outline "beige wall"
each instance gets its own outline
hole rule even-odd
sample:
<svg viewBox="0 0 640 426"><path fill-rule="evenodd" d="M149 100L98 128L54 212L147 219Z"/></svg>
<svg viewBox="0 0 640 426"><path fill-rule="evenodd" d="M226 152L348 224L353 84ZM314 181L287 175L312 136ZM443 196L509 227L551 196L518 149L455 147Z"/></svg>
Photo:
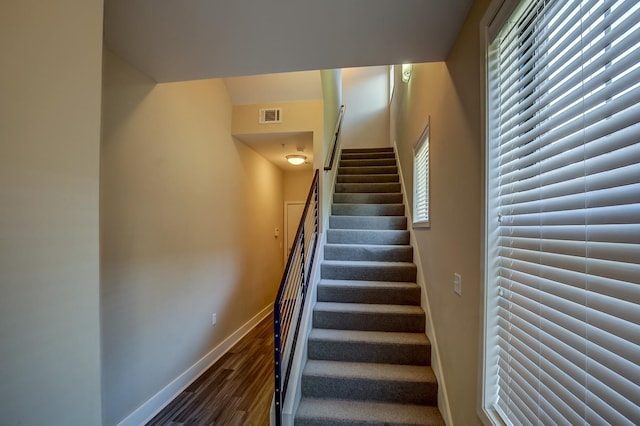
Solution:
<svg viewBox="0 0 640 426"><path fill-rule="evenodd" d="M339 110L342 104L342 70L338 69L321 70L322 87L323 91L324 113L324 133L325 137L323 151L325 158L330 154L331 145L333 141L335 128L339 113Z"/></svg>
<svg viewBox="0 0 640 426"><path fill-rule="evenodd" d="M255 152L231 136L231 105L222 79L162 84L156 84L111 53L105 52L103 134L101 157L101 266L105 420L108 425L118 422L172 381L273 301L282 272L280 241L274 237L274 229L283 223L283 173ZM211 313L217 313L217 326L211 326Z"/></svg>
<svg viewBox="0 0 640 426"><path fill-rule="evenodd" d="M0 3L0 49L4 57L0 69L0 414L0 423L10 425L98 425L101 419L100 392L98 192L99 175L100 97L102 29L102 1L69 0L62 3L28 0L8 0Z"/></svg>
<svg viewBox="0 0 640 426"><path fill-rule="evenodd" d="M321 153L324 163L333 149L332 145L340 107L343 105L342 92L342 70L338 69L329 69L321 71L324 106L324 140ZM337 164L329 171L324 171L320 167L320 175L319 179L320 183L321 202L320 227L321 231L327 226L333 189L332 186L337 170ZM338 158L340 146L336 147L336 159Z"/></svg>
<svg viewBox="0 0 640 426"><path fill-rule="evenodd" d="M373 147L390 147L389 134L389 66L377 66L373 67L351 68L343 69L342 76L343 97L346 107L346 111L343 126L342 144L343 148Z"/></svg>
<svg viewBox="0 0 640 426"><path fill-rule="evenodd" d="M480 249L481 211L480 198L481 182L480 88L480 61L479 22L490 0L475 1L459 37L446 63L416 64L409 84L402 83L397 69L396 90L394 97L392 139L397 140L399 156L404 174L404 184L411 202L412 190L412 148L426 123L427 117L431 115L430 138L431 172L430 177L431 199L431 230L420 229L416 232L428 293L452 415L453 424L466 426L481 423L477 416L480 315ZM453 293L453 275L456 271L462 276L462 296Z"/></svg>
<svg viewBox="0 0 640 426"><path fill-rule="evenodd" d="M324 100L314 100L312 101L280 102L265 104L239 105L233 106L232 127L232 134L236 135L299 132L313 132L313 169L323 169L324 123ZM259 109L264 108L277 108L282 108L282 123L258 124Z"/></svg>
<svg viewBox="0 0 640 426"><path fill-rule="evenodd" d="M284 173L284 186L283 191L284 201L306 201L307 197L313 177L315 171L309 170L305 170L303 171L288 171Z"/></svg>

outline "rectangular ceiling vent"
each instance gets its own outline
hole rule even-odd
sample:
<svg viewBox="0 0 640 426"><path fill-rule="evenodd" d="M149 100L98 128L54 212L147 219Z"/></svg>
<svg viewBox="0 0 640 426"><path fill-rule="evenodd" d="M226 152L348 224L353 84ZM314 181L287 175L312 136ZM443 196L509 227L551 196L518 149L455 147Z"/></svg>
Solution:
<svg viewBox="0 0 640 426"><path fill-rule="evenodd" d="M282 108L270 108L268 109L259 109L259 124L272 123L282 123Z"/></svg>

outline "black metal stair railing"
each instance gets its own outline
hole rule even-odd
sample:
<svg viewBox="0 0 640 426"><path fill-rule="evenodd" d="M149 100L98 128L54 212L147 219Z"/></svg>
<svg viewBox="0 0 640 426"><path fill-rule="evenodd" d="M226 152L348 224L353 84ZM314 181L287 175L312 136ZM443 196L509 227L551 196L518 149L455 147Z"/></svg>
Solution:
<svg viewBox="0 0 640 426"><path fill-rule="evenodd" d="M319 171L316 170L303 212L302 217L286 265L274 305L274 348L275 390L275 415L276 425L280 426L282 421L282 405L285 399L291 368L305 301L317 246L319 229Z"/></svg>

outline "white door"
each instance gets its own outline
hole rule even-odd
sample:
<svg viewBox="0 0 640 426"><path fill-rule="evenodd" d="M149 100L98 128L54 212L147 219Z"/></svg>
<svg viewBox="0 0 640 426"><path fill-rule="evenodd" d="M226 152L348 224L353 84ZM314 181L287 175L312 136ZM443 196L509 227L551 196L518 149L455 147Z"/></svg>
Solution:
<svg viewBox="0 0 640 426"><path fill-rule="evenodd" d="M285 245L284 258L285 266L289 255L302 215L305 203L303 202L285 202Z"/></svg>

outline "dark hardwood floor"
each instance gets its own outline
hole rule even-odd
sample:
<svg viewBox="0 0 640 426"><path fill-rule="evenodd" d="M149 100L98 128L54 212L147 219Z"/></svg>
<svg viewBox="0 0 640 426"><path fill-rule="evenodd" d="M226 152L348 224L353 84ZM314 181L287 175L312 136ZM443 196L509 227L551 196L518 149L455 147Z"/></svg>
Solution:
<svg viewBox="0 0 640 426"><path fill-rule="evenodd" d="M273 367L273 315L271 314L258 325L150 421L146 426L167 425L249 425L260 426L269 425L269 413L274 390Z"/></svg>

